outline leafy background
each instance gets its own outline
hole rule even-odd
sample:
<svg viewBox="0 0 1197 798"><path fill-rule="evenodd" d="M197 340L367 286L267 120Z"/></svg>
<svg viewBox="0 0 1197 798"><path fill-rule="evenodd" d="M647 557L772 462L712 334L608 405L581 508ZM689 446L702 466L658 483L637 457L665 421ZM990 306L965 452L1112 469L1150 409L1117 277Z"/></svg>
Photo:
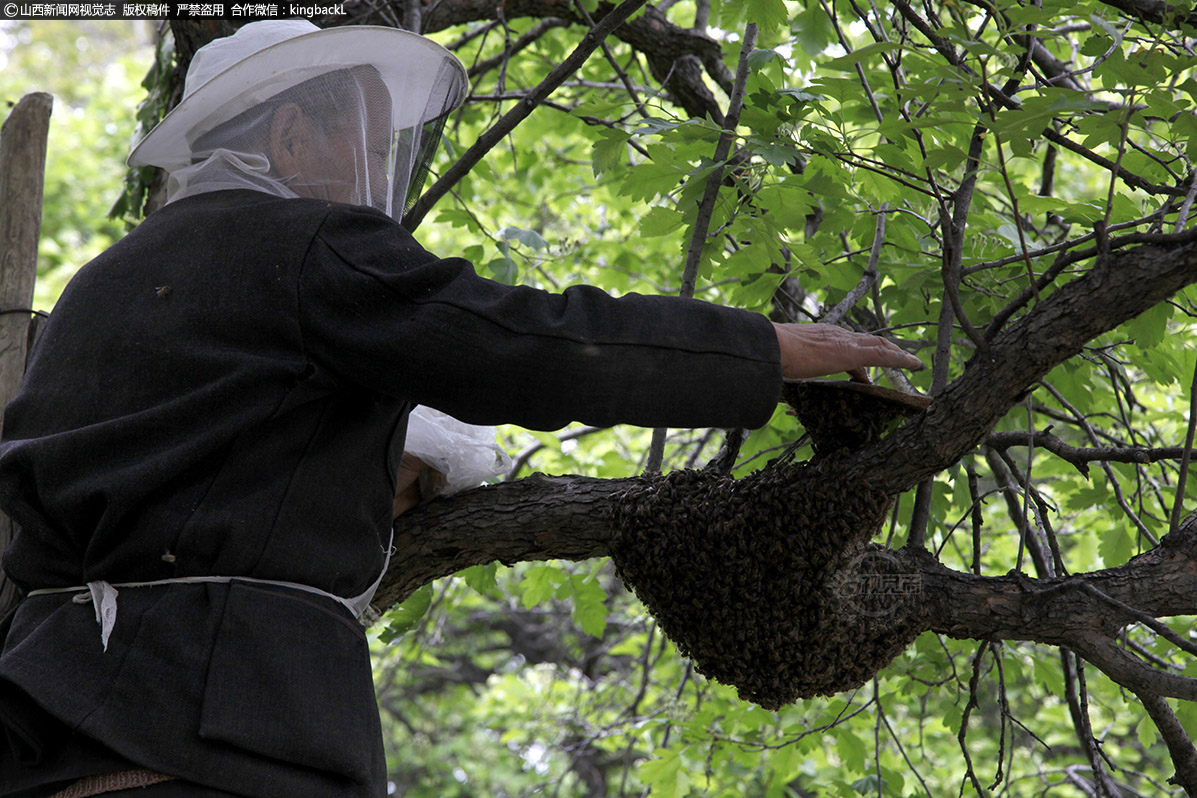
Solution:
<svg viewBox="0 0 1197 798"><path fill-rule="evenodd" d="M696 296L800 320L818 317L861 283L883 217L877 281L845 323L892 332L931 363L944 308L945 225L965 184L977 182L960 221L960 309L981 328L1062 252L1093 243L1098 222L1112 232L1187 229L1195 142L1192 29L1136 21L1099 2L964 6L951 2L914 9L966 63L953 64L894 7L853 3L712 0L707 27L734 71L747 22L760 26L735 146L740 159L716 206ZM602 560L477 567L421 590L376 628L375 671L395 795L413 796L934 796L981 792L1014 796L1093 795L1097 767L1126 795L1176 795L1168 753L1132 697L1065 651L1033 644L981 644L925 634L871 683L853 692L768 713L693 672ZM636 89L634 98L599 54L444 197L418 232L429 250L467 256L487 277L554 290L585 282L616 292L677 294L695 208L712 161L720 125L677 109L628 46L611 41L612 57ZM127 23L37 23L0 26L0 89L10 102L32 88L55 93L37 303L46 310L74 269L120 236L136 215L106 218L120 199L124 157L155 53L152 27ZM1042 449L989 447L935 478L931 491L927 543L949 567L997 574L1028 565L1018 528L1050 529L1070 573L1121 565L1166 530L1180 473L1176 461L1093 463L1087 473ZM1057 369L999 427L999 432L1047 428L1073 445L1163 447L1183 442L1194 366L1192 297L1187 291L1109 334ZM499 430L522 470L622 478L642 471L649 446L647 430L593 430L575 425L555 433ZM570 53L580 30L549 29L522 53L473 79L473 98L447 126L442 171L517 98ZM781 410L742 447L739 474L758 467L802 434L797 422ZM665 448L666 468L704 465L724 442L717 430L673 430ZM1163 667L1197 677L1197 663L1149 630L1132 626L1124 645ZM539 20L515 18L458 49L468 67L494 57ZM947 371L911 375L920 391L959 373L975 347L957 323L940 360ZM1017 45L1030 37L1070 67L1067 81L1028 68ZM1042 135L1047 128L1139 177L1140 189ZM908 536L914 495L903 496L883 537L896 546ZM688 28L701 7L685 0L668 5L669 20ZM1019 86L1017 107L1002 107L983 86ZM1190 735L1197 733L1197 707L1171 702ZM1193 640L1191 616L1166 621ZM1064 265L1061 280L1092 266L1084 260ZM435 34L450 44L464 31Z"/></svg>

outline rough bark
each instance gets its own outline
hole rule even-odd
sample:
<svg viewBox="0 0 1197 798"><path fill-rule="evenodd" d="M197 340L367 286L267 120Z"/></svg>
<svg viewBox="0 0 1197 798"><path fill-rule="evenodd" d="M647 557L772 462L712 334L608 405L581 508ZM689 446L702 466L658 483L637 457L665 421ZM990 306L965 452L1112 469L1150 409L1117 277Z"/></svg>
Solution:
<svg viewBox="0 0 1197 798"><path fill-rule="evenodd" d="M1178 238L1171 245L1141 245L1111 255L1106 262L1062 287L993 339L986 350L975 354L959 377L950 383L923 414L907 424L889 439L852 455L843 466L849 473L867 474L888 492L899 493L955 463L984 439L996 423L1053 367L1080 352L1086 343L1145 311L1197 279L1197 244Z"/></svg>
<svg viewBox="0 0 1197 798"><path fill-rule="evenodd" d="M557 559L579 560L606 555L612 532L607 516L613 496L630 485L634 479L601 479L577 476L553 477L537 474L522 479L478 489L425 504L409 512L396 527L392 564L376 596L375 605L386 608L402 600L424 584L476 564L498 561L505 564L534 560Z"/></svg>
<svg viewBox="0 0 1197 798"><path fill-rule="evenodd" d="M926 551L905 549L893 552L909 573L919 575L923 627L958 639L1029 641L1071 647L1130 688L1197 701L1197 681L1153 670L1110 646L1120 629L1145 618L1197 614L1197 519L1192 519L1176 533L1164 537L1159 546L1116 568L1049 579L1035 579L1017 572L993 578L948 569ZM475 564L553 559L583 559L606 554L614 532L608 516L611 506L635 479L609 480L575 476L550 477L540 475L468 492L449 499L431 502L411 512L398 526L393 564L378 595L378 606L390 606L429 581Z"/></svg>

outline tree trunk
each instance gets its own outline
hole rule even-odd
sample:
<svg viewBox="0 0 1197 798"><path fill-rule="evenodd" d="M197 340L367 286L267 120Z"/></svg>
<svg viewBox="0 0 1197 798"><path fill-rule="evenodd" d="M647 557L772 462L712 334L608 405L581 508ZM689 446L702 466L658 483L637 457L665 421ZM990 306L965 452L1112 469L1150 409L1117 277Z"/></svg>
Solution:
<svg viewBox="0 0 1197 798"><path fill-rule="evenodd" d="M49 122L53 97L44 93L31 93L20 100L0 129L0 429L3 421L2 409L16 394L22 381L31 329L31 308L37 265L37 250L40 232L44 177ZM0 618L17 603L16 587L0 572ZM0 513L0 550L6 549L14 533L12 521Z"/></svg>

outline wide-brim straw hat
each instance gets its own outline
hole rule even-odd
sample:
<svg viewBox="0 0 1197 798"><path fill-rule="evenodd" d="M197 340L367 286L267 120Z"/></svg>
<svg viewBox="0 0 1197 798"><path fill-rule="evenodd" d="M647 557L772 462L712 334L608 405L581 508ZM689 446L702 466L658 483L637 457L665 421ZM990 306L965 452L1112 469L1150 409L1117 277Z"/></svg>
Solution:
<svg viewBox="0 0 1197 798"><path fill-rule="evenodd" d="M244 25L232 36L217 39L197 51L188 69L183 98L134 148L128 159L129 166L155 165L171 171L192 163L192 143L201 135L284 90L325 72L367 64L376 68L391 93L395 130L416 127L462 104L468 91L467 70L450 51L429 39L407 31L377 26L350 26L322 29L305 20L267 20ZM437 92L448 92L446 101L429 104L421 100Z"/></svg>

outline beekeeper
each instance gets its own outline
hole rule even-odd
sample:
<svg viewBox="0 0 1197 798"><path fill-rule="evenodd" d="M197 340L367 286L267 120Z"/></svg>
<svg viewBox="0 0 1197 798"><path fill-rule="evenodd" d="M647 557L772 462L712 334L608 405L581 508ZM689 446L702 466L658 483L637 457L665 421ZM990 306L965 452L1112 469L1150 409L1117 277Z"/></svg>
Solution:
<svg viewBox="0 0 1197 798"><path fill-rule="evenodd" d="M918 360L885 340L818 325L774 325L759 315L688 300L633 295L617 299L589 286L554 294L482 280L462 258L440 259L423 250L398 222L421 183L444 121L468 93L465 69L450 52L420 36L392 29L353 26L322 31L302 20L252 23L198 51L187 74L183 100L135 147L129 162L169 171L168 204L79 272L64 292L32 355L23 389L7 410L0 456L0 506L20 527L3 565L26 596L0 629L0 796L95 795L352 798L387 794L383 745L361 618L385 567L396 497L411 485L400 473L408 414L417 402L474 424L507 422L548 430L571 422L654 426L760 426L774 411L781 379L883 366L919 367Z"/></svg>

